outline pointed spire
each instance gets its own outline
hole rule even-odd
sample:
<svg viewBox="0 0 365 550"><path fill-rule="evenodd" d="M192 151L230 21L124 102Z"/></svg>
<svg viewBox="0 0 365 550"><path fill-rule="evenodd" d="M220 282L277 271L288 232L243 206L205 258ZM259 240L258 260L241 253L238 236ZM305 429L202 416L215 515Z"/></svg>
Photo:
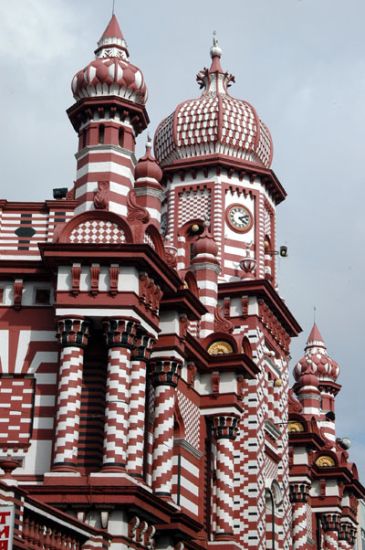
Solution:
<svg viewBox="0 0 365 550"><path fill-rule="evenodd" d="M113 14L101 38L101 40L105 39L106 38L115 38L123 40L124 38L119 23L115 14L113 12Z"/></svg>
<svg viewBox="0 0 365 550"><path fill-rule="evenodd" d="M326 344L325 346L324 340L315 322L314 322L313 326L307 340L305 349L307 349L311 347L322 347L326 349Z"/></svg>
<svg viewBox="0 0 365 550"><path fill-rule="evenodd" d="M98 46L95 51L96 57L120 57L127 60L129 56L128 48L122 32L116 15L113 13L111 18L103 34L98 42Z"/></svg>

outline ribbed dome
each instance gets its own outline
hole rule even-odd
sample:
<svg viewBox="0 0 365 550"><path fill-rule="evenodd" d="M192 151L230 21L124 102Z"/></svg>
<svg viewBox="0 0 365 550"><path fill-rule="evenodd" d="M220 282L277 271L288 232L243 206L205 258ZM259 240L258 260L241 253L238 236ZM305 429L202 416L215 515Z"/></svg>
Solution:
<svg viewBox="0 0 365 550"><path fill-rule="evenodd" d="M215 38L211 51L212 63L210 69L204 68L197 76L198 83L204 90L200 98L186 101L180 104L173 113L161 122L156 132L154 145L156 157L162 166L170 164L177 160L216 154L226 155L258 164L267 168L271 166L273 149L272 140L269 130L259 118L254 108L246 101L233 98L227 93L228 88L234 80L233 76L222 70L220 62L221 51Z"/></svg>
<svg viewBox="0 0 365 550"><path fill-rule="evenodd" d="M72 89L75 100L78 100L84 97L90 97L110 95L115 95L136 103L144 105L147 100L147 89L142 72L135 66L129 62L129 55L126 43L115 15L113 15L106 29L98 43L98 47L95 51L96 59L92 61L83 69L75 75L72 81Z"/></svg>

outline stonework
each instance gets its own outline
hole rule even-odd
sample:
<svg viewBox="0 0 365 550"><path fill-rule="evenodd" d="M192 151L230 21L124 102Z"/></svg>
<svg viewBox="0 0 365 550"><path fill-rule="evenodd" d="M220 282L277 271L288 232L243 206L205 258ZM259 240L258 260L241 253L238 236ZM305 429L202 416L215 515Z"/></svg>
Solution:
<svg viewBox="0 0 365 550"><path fill-rule="evenodd" d="M148 127L146 84L141 70L130 63L127 45L114 14L97 46L95 59L73 77L72 86L75 102L67 112L78 139L76 180L64 197L39 203L0 201L0 424L0 530L15 549L171 549L352 549L355 541L357 501L365 496L345 441L335 437L335 403L339 365L331 359L316 325L310 334L303 357L294 368L295 384L289 389L290 340L302 330L278 293L276 266L276 208L287 194L271 168L273 149L271 134L250 103L233 98L228 91L235 78L221 68L221 49L214 37L210 66L196 76L203 95L179 105L158 127L154 140L156 159L149 140L144 157L135 162L136 137Z"/></svg>

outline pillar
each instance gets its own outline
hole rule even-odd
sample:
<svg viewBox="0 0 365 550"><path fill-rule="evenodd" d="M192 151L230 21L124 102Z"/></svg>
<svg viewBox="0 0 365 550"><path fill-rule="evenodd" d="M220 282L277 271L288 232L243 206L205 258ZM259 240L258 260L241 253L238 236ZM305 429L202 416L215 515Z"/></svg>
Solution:
<svg viewBox="0 0 365 550"><path fill-rule="evenodd" d="M212 428L216 441L216 517L215 540L229 540L233 538L234 494L234 440L237 434L237 429L238 417L233 415L225 416L214 416Z"/></svg>
<svg viewBox="0 0 365 550"><path fill-rule="evenodd" d="M60 318L57 323L57 336L62 347L60 358L60 365L58 385L57 412L56 419L53 470L64 471L75 471L77 467L81 397L84 348L87 344L89 333L89 322L80 317Z"/></svg>
<svg viewBox="0 0 365 550"><path fill-rule="evenodd" d="M127 447L130 389L130 357L136 334L137 323L133 320L118 318L109 318L103 321L104 332L108 353L107 379L106 386L106 398L103 457L103 471L125 471L127 459Z"/></svg>
<svg viewBox="0 0 365 550"><path fill-rule="evenodd" d="M322 525L324 533L324 550L339 550L338 539L338 533L340 525L340 515L337 513L326 513L321 516Z"/></svg>
<svg viewBox="0 0 365 550"><path fill-rule="evenodd" d="M146 398L146 363L148 359L153 345L155 341L150 335L138 330L137 335L136 344L132 352L131 363L130 401L129 416L129 426L127 448L127 469L128 473L134 476L143 477L144 469L145 418Z"/></svg>
<svg viewBox="0 0 365 550"><path fill-rule="evenodd" d="M174 425L175 397L175 391L181 371L181 361L174 358L162 358L151 361L152 380L154 387L155 394L154 409L153 452L152 469L152 487L154 492L158 495L167 499L171 499L172 483L173 459Z"/></svg>
<svg viewBox="0 0 365 550"><path fill-rule="evenodd" d="M307 521L307 507L310 485L306 482L298 482L294 483L290 483L290 500L292 504L292 545L293 550L304 550L307 546L307 532L308 528Z"/></svg>

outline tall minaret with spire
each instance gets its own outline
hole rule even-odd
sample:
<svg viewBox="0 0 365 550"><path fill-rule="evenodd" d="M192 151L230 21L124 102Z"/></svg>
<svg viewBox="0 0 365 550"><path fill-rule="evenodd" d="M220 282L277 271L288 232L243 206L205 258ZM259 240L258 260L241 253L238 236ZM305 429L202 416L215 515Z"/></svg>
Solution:
<svg viewBox="0 0 365 550"><path fill-rule="evenodd" d="M76 214L92 209L105 209L123 215L127 215L127 195L133 185L134 177L135 158L134 154L136 136L146 128L149 121L145 106L147 98L147 90L142 72L129 61L129 50L114 12L97 45L95 52L95 59L75 75L72 81L72 90L76 102L68 111L69 118L79 137L78 151L76 155L77 163L77 174L73 192L77 201Z"/></svg>

